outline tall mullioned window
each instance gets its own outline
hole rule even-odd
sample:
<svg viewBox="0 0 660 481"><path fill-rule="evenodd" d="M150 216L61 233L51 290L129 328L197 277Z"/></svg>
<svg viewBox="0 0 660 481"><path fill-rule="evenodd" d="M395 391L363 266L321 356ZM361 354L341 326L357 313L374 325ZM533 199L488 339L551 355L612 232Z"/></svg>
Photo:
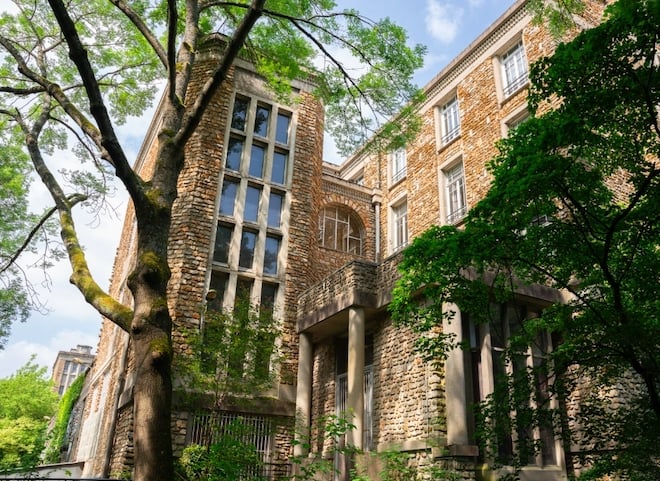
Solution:
<svg viewBox="0 0 660 481"><path fill-rule="evenodd" d="M211 283L218 296L208 307L214 309L233 305L239 290L250 297L254 303L266 302L272 310L277 302L277 295L283 274L281 254L286 226L284 213L287 205L292 153L293 112L272 102L236 94L229 119L230 126L225 144L224 166L219 194L218 220L213 251L213 272Z"/></svg>
<svg viewBox="0 0 660 481"><path fill-rule="evenodd" d="M539 315L539 309L511 302L490 305L490 323L476 323L464 312L461 317L463 337L469 344L468 356L465 360L468 380L466 384L468 402L473 405L485 401L494 394L496 387L508 379L512 390L509 394L508 401L514 403L518 409L513 409L514 416L521 415L521 419L512 418L511 432L498 432L491 448L498 461L507 464L521 447L520 443L534 444L536 449L527 460L528 465L540 467L557 466L559 462L559 442L554 435L551 419L544 420L536 425L530 425L521 413L531 406L552 412L558 405L552 394L552 380L547 371L542 368L548 354L553 348L551 335L544 331L538 333L535 340L528 346L516 346L513 350L510 340L523 329L526 321ZM476 420L472 411L469 415L469 430L474 437ZM497 395L507 396L499 391Z"/></svg>

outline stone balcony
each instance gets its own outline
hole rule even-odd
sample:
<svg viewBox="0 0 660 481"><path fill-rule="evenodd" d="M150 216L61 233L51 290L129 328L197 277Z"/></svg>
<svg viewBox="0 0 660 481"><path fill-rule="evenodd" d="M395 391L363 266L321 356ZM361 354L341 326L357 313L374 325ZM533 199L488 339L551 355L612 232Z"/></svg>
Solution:
<svg viewBox="0 0 660 481"><path fill-rule="evenodd" d="M358 260L351 261L302 294L298 302L297 315L297 328L299 333L304 332L311 334L313 338L319 339L337 334L347 329L349 307L359 307L364 309L367 320L378 312L383 310L391 300L391 293L395 282L399 277L397 267L401 258L401 254L395 254L381 263Z"/></svg>

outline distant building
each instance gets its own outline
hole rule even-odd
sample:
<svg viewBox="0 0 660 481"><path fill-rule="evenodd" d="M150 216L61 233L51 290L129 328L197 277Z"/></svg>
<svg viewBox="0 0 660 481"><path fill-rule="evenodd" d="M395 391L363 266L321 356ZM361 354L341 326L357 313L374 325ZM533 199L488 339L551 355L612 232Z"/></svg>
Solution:
<svg viewBox="0 0 660 481"><path fill-rule="evenodd" d="M84 373L91 365L96 356L91 353L93 347L85 345L78 345L69 351L59 351L52 370L52 378L55 384L55 391L61 396L80 374Z"/></svg>

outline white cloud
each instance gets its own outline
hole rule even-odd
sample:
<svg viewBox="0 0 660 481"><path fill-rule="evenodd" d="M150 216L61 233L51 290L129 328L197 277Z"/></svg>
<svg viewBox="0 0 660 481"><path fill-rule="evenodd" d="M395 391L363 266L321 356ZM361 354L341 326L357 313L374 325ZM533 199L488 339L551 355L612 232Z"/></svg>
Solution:
<svg viewBox="0 0 660 481"><path fill-rule="evenodd" d="M472 8L476 8L482 6L484 2L483 0L469 0L469 6Z"/></svg>
<svg viewBox="0 0 660 481"><path fill-rule="evenodd" d="M449 44L457 37L464 12L462 8L455 7L447 3L441 3L437 0L428 0L426 10L427 15L425 21L427 31L432 37L445 44Z"/></svg>

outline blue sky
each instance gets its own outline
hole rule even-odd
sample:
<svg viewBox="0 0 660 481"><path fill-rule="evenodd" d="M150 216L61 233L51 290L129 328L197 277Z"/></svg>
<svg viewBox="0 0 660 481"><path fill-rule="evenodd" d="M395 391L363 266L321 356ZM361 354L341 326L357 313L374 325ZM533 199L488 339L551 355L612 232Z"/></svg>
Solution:
<svg viewBox="0 0 660 481"><path fill-rule="evenodd" d="M339 7L353 8L373 19L388 17L407 29L412 44L421 43L428 47L425 65L415 76L416 84L423 86L513 4L515 0L386 0L338 0ZM50 307L47 314L34 313L26 323L15 325L4 350L0 351L0 378L11 375L35 353L38 364L51 368L58 351L74 348L78 344L87 344L96 348L101 317L84 302L78 291L68 283L69 267L61 262L49 272L48 287L44 286L44 277L35 274L34 281L39 289L41 299ZM92 216L78 220L89 261L98 282L104 287L109 279L126 202L122 196L109 200L115 211L106 213L99 219ZM134 157L149 120L134 119L119 130ZM35 182L31 200L34 205L43 205L46 196ZM0 9L5 1L0 0Z"/></svg>

